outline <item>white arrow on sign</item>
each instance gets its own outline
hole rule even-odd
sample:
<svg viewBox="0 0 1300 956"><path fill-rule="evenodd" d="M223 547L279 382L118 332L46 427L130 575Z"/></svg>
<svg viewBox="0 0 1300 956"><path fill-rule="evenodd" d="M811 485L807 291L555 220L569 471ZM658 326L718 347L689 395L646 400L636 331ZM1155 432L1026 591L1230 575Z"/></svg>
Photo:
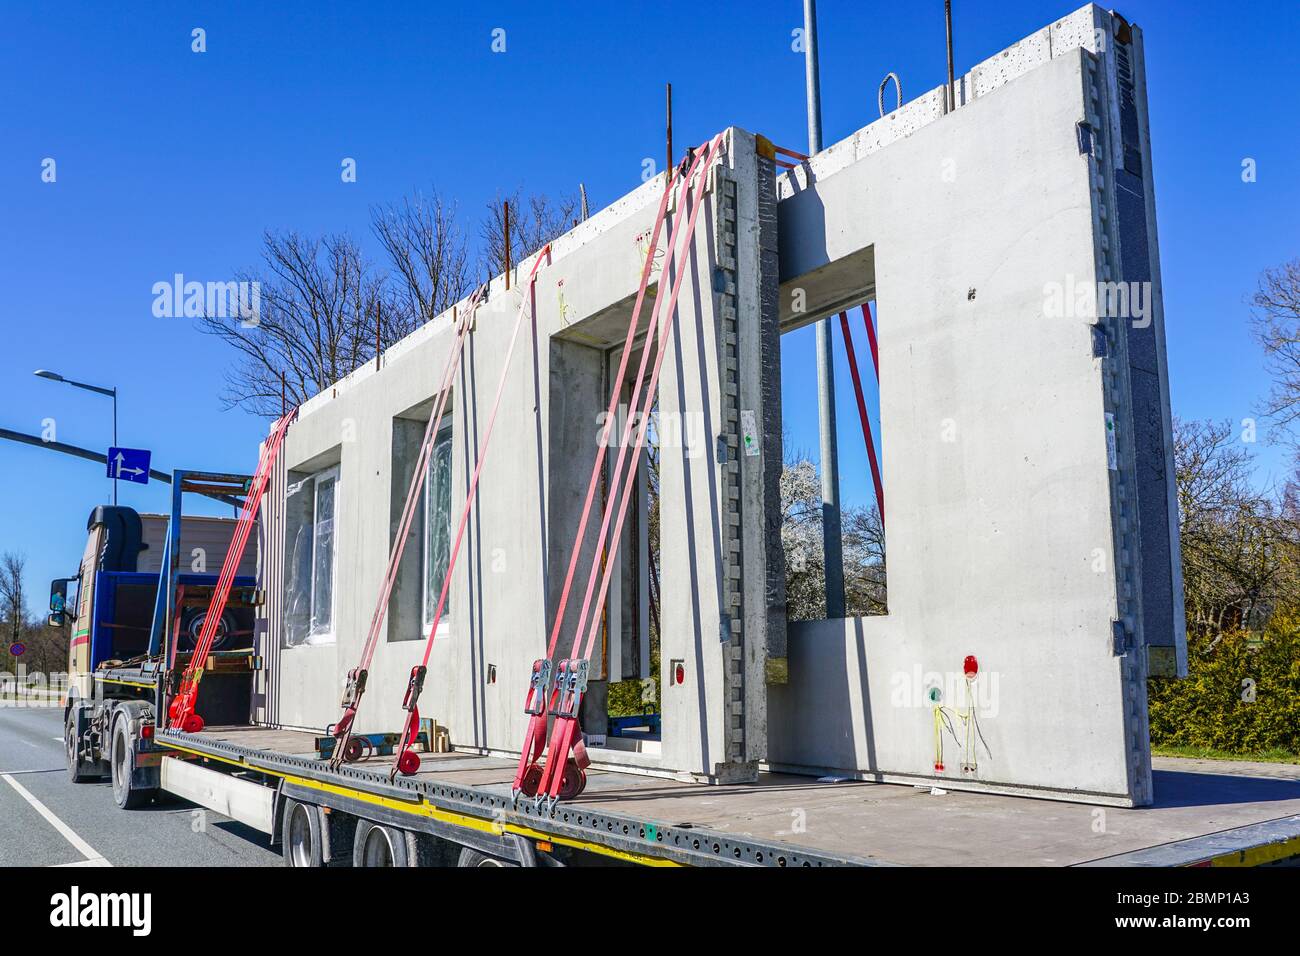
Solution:
<svg viewBox="0 0 1300 956"><path fill-rule="evenodd" d="M130 468L124 467L124 456L120 451L115 458L117 476L120 477L124 474L129 474L138 475L143 474L143 469L137 468Z"/></svg>

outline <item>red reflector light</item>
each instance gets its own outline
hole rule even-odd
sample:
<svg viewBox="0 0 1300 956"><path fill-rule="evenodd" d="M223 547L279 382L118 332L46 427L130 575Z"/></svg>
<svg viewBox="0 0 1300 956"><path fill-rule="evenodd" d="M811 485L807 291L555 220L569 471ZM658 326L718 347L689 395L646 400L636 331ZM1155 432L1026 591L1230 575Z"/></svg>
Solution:
<svg viewBox="0 0 1300 956"><path fill-rule="evenodd" d="M676 665L674 672L674 682L679 685L684 684L685 678L685 674L684 665L680 663Z"/></svg>
<svg viewBox="0 0 1300 956"><path fill-rule="evenodd" d="M146 724L143 727L141 731L141 736L143 739L150 740L154 738L154 726Z"/></svg>

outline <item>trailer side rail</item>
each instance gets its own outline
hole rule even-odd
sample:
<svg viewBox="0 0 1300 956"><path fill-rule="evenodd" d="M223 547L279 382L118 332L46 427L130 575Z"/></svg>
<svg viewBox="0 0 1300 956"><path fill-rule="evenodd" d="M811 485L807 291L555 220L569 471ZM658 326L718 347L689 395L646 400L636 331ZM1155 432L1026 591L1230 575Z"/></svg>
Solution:
<svg viewBox="0 0 1300 956"><path fill-rule="evenodd" d="M284 795L441 836L447 824L482 833L511 834L531 839L545 840L645 865L806 867L891 865L877 860L821 853L783 843L736 836L705 828L668 826L609 811L559 805L553 816L535 809L528 801L515 808L509 797L474 788L416 778L400 778L390 783L387 775L351 765L332 770L316 760L248 748L177 731L157 732L156 744L187 754L205 757L281 779Z"/></svg>

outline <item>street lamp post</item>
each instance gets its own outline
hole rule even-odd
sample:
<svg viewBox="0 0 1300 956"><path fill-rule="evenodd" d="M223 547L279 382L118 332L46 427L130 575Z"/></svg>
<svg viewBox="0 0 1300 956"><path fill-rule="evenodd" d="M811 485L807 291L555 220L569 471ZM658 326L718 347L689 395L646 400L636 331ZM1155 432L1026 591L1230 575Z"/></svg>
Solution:
<svg viewBox="0 0 1300 956"><path fill-rule="evenodd" d="M36 376L50 380L63 383L110 397L113 403L113 446L117 447L117 391L115 387L107 388L71 380L57 373L47 370L41 369L34 372ZM117 505L117 478L114 473L113 480L113 504Z"/></svg>

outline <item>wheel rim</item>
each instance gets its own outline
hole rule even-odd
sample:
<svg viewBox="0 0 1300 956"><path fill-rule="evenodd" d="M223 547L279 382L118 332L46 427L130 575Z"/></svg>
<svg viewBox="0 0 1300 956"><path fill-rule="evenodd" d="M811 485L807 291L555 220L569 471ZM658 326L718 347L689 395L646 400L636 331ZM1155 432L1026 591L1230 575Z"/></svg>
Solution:
<svg viewBox="0 0 1300 956"><path fill-rule="evenodd" d="M212 650L220 649L225 643L230 633L233 629L233 620L227 613L223 613L218 622L211 645ZM191 647L196 647L208 612L204 612L191 619L188 630Z"/></svg>
<svg viewBox="0 0 1300 956"><path fill-rule="evenodd" d="M476 866L479 868L506 868L507 864L500 860L492 857L483 857Z"/></svg>
<svg viewBox="0 0 1300 956"><path fill-rule="evenodd" d="M363 863L365 867L393 867L395 855L390 840L389 834L385 827L373 826L367 834L363 850Z"/></svg>
<svg viewBox="0 0 1300 956"><path fill-rule="evenodd" d="M306 807L300 804L296 804L291 812L289 832L291 861L295 867L310 867L312 862L313 844L311 829Z"/></svg>

